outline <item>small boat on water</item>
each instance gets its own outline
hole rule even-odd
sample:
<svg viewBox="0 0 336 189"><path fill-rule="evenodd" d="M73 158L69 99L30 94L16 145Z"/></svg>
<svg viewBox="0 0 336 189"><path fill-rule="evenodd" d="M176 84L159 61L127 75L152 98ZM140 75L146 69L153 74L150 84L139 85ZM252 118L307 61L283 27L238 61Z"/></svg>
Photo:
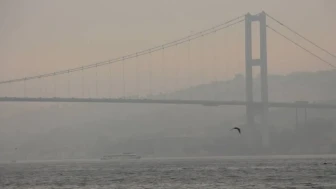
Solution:
<svg viewBox="0 0 336 189"><path fill-rule="evenodd" d="M133 153L124 153L120 154L115 154L105 155L100 159L103 160L126 160L135 159L139 159L142 157L140 156L139 156Z"/></svg>

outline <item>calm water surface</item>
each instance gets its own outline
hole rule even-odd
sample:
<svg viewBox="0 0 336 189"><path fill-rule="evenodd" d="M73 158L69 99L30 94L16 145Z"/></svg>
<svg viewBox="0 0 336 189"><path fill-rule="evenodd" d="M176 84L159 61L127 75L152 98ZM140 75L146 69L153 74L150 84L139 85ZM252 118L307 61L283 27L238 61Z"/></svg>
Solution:
<svg viewBox="0 0 336 189"><path fill-rule="evenodd" d="M79 188L88 189L156 189L177 188L181 189L218 188L242 188L246 189L251 188L336 188L336 156L327 157L323 156L321 157L258 157L202 158L168 159L152 159L122 162L85 161L51 162L25 162L12 164L8 163L4 163L0 164L0 188L9 189L19 188L38 189L46 188L61 189Z"/></svg>

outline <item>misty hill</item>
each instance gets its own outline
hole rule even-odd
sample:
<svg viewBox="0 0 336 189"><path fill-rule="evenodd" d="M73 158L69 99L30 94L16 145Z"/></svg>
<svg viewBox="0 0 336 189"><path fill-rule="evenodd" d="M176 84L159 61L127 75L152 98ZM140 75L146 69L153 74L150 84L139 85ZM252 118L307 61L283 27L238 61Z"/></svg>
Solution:
<svg viewBox="0 0 336 189"><path fill-rule="evenodd" d="M269 101L295 101L299 100L318 101L330 100L335 99L336 89L333 84L336 80L336 71L319 71L317 72L308 72L310 73L303 72L293 73L286 75L269 75L268 79L269 95ZM180 91L177 92L170 95L171 98L185 98L192 93L194 99L206 99L210 100L214 99L221 100L245 100L245 79L243 75L237 74L235 78L231 80L225 81L214 82L210 84L201 85ZM260 79L258 75L253 82L255 100L260 100Z"/></svg>
<svg viewBox="0 0 336 189"><path fill-rule="evenodd" d="M52 104L46 106L42 106L20 111L16 109L16 113L1 117L0 148L0 158L7 159L17 157L30 159L45 158L60 158L97 157L104 153L113 152L132 151L146 155L201 155L223 154L223 151L239 154L247 141L239 139L228 130L234 125L242 125L244 121L245 108L241 107L214 107L167 105L100 104ZM336 75L335 71L323 71L314 73L295 73L284 76L269 76L269 101L294 101L298 100L323 101L336 99L336 90L334 86ZM227 81L221 81L193 87L165 95L157 95L153 98L186 99L233 100L245 100L245 78L241 75L237 75L234 79ZM285 129L291 129L295 127L295 110L281 109L272 109L270 115L273 131L280 132ZM333 111L309 111L309 118L324 117L334 120ZM257 100L259 96L259 79L257 76L254 87ZM15 108L24 107L28 105L21 104ZM6 112L6 109L1 108L0 112ZM242 147L236 150L237 145Z"/></svg>

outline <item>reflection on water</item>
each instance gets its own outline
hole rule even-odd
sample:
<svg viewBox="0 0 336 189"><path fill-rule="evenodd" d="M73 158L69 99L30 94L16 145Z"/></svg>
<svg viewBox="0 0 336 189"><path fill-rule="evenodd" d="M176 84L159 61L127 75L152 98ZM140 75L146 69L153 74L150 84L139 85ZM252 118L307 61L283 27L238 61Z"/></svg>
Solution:
<svg viewBox="0 0 336 189"><path fill-rule="evenodd" d="M289 186L299 188L336 188L336 158L287 158L212 158L164 159L140 160L121 162L89 161L55 162L14 163L4 164L0 164L0 187L5 189L24 188L36 189L49 188L59 189L82 188L88 189L95 188L116 188L120 189L161 188L249 188L285 188Z"/></svg>

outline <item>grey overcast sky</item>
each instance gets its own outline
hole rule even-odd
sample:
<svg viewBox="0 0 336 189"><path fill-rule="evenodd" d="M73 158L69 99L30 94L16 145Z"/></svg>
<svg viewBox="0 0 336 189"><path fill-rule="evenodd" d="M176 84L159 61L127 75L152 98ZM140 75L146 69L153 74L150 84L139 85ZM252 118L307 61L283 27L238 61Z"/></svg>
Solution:
<svg viewBox="0 0 336 189"><path fill-rule="evenodd" d="M332 0L168 0L59 0L0 0L0 80L27 76L101 61L120 56L166 42L182 36L188 35L191 31L197 31L218 24L247 12L257 13L263 10L277 18L305 36L336 54L336 1ZM310 71L325 68L322 63L299 50L293 52L291 43L283 42L279 37L269 32L268 38L269 48L269 60L274 62L269 67L279 73L285 73L298 70L302 67ZM227 30L227 36L234 35L236 39L227 41L227 48L239 46L241 51L233 56L238 56L240 61L244 59L243 35L239 37L235 36L235 32L239 30L243 34L243 26L238 29ZM336 62L323 54L320 55L327 59ZM217 69L223 69L224 65L219 65ZM288 55L288 59L280 60ZM199 67L205 67L208 65L204 64ZM235 57L228 58L234 61ZM269 21L270 25L275 23ZM284 64L288 61L292 63Z"/></svg>

